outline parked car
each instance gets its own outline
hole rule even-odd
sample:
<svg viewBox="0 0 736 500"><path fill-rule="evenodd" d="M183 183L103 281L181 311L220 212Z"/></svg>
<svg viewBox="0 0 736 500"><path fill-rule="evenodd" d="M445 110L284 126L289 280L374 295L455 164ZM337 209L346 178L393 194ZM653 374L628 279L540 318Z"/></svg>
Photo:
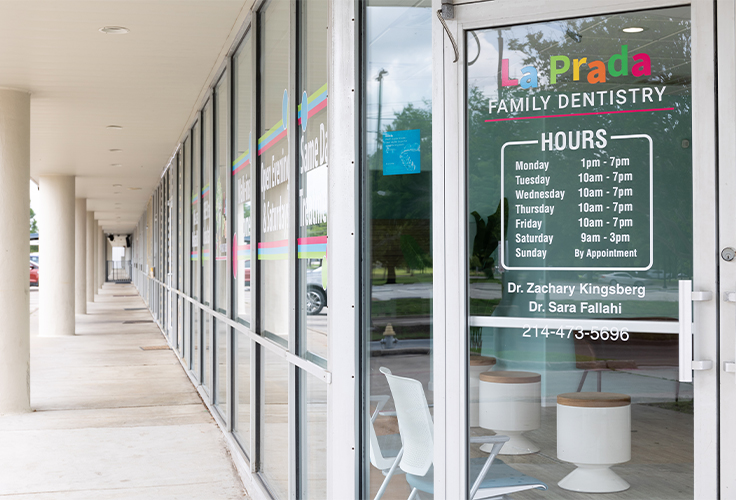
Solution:
<svg viewBox="0 0 736 500"><path fill-rule="evenodd" d="M39 284L39 268L38 264L37 264L32 261L30 261L30 285L33 286L38 286Z"/></svg>
<svg viewBox="0 0 736 500"><path fill-rule="evenodd" d="M39 254L37 253L31 253L30 256L30 261L31 261L37 264L39 263Z"/></svg>
<svg viewBox="0 0 736 500"><path fill-rule="evenodd" d="M608 283L612 285L620 284L625 285L635 285L639 286L648 284L650 280L633 276L627 272L615 272L604 274L599 276L599 281L603 283Z"/></svg>
<svg viewBox="0 0 736 500"><path fill-rule="evenodd" d="M320 313L325 306L327 306L327 293L322 284L322 266L307 271L307 283L306 306L307 315L315 315Z"/></svg>

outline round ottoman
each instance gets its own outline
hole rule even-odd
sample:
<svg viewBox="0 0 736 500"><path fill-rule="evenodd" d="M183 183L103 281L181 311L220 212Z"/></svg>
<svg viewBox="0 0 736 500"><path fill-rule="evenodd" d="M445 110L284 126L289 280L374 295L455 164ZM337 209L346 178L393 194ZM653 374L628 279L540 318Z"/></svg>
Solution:
<svg viewBox="0 0 736 500"><path fill-rule="evenodd" d="M470 427L479 427L479 394L480 374L485 371L490 370L496 363L496 358L483 356L473 354L469 356L469 415L468 415Z"/></svg>
<svg viewBox="0 0 736 500"><path fill-rule="evenodd" d="M539 447L521 434L526 431L533 430L540 428L541 412L541 375L532 372L518 371L495 371L482 373L479 378L479 419L480 427L492 430L501 435L507 435L510 439L502 446L500 455L517 455L534 453L539 451ZM481 447L482 451L490 452L492 448L491 444L486 444Z"/></svg>
<svg viewBox="0 0 736 500"><path fill-rule="evenodd" d="M630 396L622 394L599 392L582 392L557 395L557 455L560 460L574 463L578 467L558 483L560 487L572 491L590 493L604 493L624 491L630 487L628 483L610 469L611 465L627 462L631 457L631 437Z"/></svg>

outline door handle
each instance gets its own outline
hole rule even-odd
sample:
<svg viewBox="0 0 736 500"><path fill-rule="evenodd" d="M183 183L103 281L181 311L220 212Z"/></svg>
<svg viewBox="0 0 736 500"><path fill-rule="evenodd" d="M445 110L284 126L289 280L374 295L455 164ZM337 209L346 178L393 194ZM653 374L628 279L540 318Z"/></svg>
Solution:
<svg viewBox="0 0 736 500"><path fill-rule="evenodd" d="M731 291L729 292L724 292L723 296L723 300L726 302L736 303L736 292ZM723 367L724 371L730 373L736 373L736 362L724 362Z"/></svg>
<svg viewBox="0 0 736 500"><path fill-rule="evenodd" d="M693 382L693 370L703 371L711 369L713 365L712 360L693 360L692 304L692 302L699 301L707 301L712 299L712 293L708 291L692 291L692 280L681 280L679 283L679 382Z"/></svg>

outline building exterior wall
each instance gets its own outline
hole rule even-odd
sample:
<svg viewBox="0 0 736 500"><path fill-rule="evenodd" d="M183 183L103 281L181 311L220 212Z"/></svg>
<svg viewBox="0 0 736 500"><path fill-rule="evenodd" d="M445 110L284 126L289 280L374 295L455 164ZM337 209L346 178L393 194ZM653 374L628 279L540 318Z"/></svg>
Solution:
<svg viewBox="0 0 736 500"><path fill-rule="evenodd" d="M467 470L489 451L478 440L517 430L489 428L479 396L483 370L539 375L538 427L527 429L550 448L543 452L511 442L502 453L518 448L535 468L518 468L555 488L565 474L541 458L557 452L554 419L557 396L578 386L597 393L594 380L631 398L634 422L654 431L661 420L680 430L663 434L679 455L671 466L650 468L651 495L676 487L686 496L718 489L710 465L717 459L715 450L678 434L718 437L700 430L687 405L716 402L718 391L696 371L695 386L680 376L677 339L678 304L685 303L672 286L715 272L715 263L694 263L693 250L710 248L695 227L713 207L714 196L701 181L710 174L694 163L690 145L699 134L691 107L703 105L709 73L693 77L691 45L707 28L702 7L673 7L667 2L621 6L611 15L602 3L572 7L565 21L547 10L533 17L520 6L504 7L512 22L498 24L494 2L456 5L457 17L438 22L439 2L357 2L276 0L257 3L215 75L132 237L133 280L228 440L245 483L255 494L280 498L374 498L388 469L376 466L377 444L403 432L390 372L420 384L427 408L436 497L455 498L471 491ZM585 82L555 66L590 48L591 39L619 58L600 62L605 71L621 73L623 88L670 89L668 109L629 109L624 104L596 105L590 116L679 110L676 118L599 122L659 138L658 163L671 166L648 216L673 223L669 233L656 230L656 261L609 276L619 268L569 270L542 263L538 269L516 269L504 256L510 211L501 166L503 146L526 136L520 120L539 120L544 133L558 132L556 119L572 116L525 116L518 101L586 91ZM548 307L556 286L619 285L627 278L650 294L589 317L556 315L535 307ZM595 332L609 339L614 327L621 351L594 352L586 340ZM556 238L580 237L581 213L565 216ZM648 80L633 80L633 68L642 52L656 60ZM406 498L410 492L403 475L391 478L383 498ZM639 436L642 449L629 466L655 459L654 444ZM654 49L621 29L643 22ZM498 115L502 96L515 97L516 114ZM556 322L532 323L550 319L582 321L565 335ZM517 294L515 282L548 287ZM572 196L584 187L582 178L565 186ZM519 100L520 82L533 90ZM696 311L697 323L716 318ZM552 89L553 68L562 85ZM452 42L460 41L456 63ZM675 234L682 245L668 245Z"/></svg>

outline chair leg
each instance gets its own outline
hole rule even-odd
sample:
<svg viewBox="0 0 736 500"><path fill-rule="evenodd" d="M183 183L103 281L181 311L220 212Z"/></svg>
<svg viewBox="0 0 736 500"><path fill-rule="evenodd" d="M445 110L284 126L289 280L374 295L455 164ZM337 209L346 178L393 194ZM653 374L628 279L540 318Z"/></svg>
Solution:
<svg viewBox="0 0 736 500"><path fill-rule="evenodd" d="M585 370L582 376L578 387L576 392L581 392L588 373L588 370Z"/></svg>
<svg viewBox="0 0 736 500"><path fill-rule="evenodd" d="M679 397L680 383L679 379L676 380L675 391L675 402L677 402L679 401Z"/></svg>
<svg viewBox="0 0 736 500"><path fill-rule="evenodd" d="M392 465L376 495L374 500L379 500L382 496L401 459L403 454L403 447L402 447L394 461Z"/></svg>
<svg viewBox="0 0 736 500"><path fill-rule="evenodd" d="M599 371L597 373L597 392L601 392L602 380L602 373L603 372Z"/></svg>
<svg viewBox="0 0 736 500"><path fill-rule="evenodd" d="M413 488L413 489L410 495L407 500L414 500L416 497L417 499L418 492L417 488Z"/></svg>

